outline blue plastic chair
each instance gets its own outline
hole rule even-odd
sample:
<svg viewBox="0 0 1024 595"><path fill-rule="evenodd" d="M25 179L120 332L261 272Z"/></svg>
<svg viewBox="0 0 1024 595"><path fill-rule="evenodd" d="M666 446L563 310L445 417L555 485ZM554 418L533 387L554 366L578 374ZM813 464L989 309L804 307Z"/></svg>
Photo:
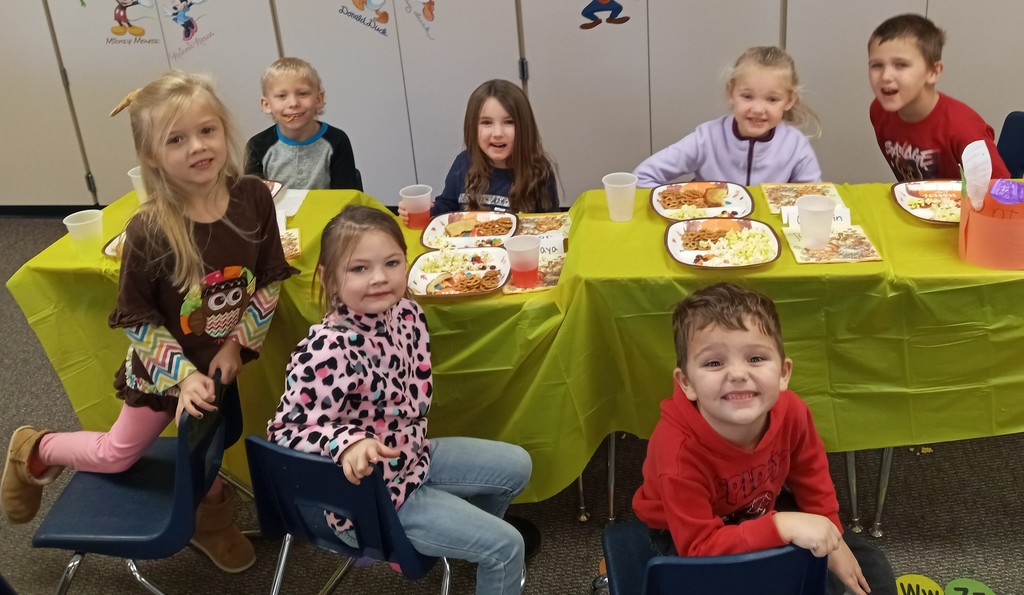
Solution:
<svg viewBox="0 0 1024 595"><path fill-rule="evenodd" d="M997 145L997 151L1007 167L1012 178L1024 178L1024 111L1013 111L1008 114L1004 121Z"/></svg>
<svg viewBox="0 0 1024 595"><path fill-rule="evenodd" d="M272 443L262 438L250 435L246 439L246 450L260 527L265 538L284 537L271 590L272 595L279 594L292 540L296 538L309 542L320 548L350 557L333 575L320 593L331 592L350 569L355 559L365 557L396 563L407 578L416 579L424 577L438 559L422 555L414 549L402 527L384 482L382 465L378 464L377 470L357 485L350 483L339 466L331 458L302 452ZM359 547L351 547L340 540L325 518L324 511L330 511L352 521ZM444 569L441 593L448 594L450 570L447 560L442 558Z"/></svg>
<svg viewBox="0 0 1024 595"><path fill-rule="evenodd" d="M226 399L218 377L216 384L218 412L206 412L201 420L183 413L179 423L177 437L157 439L144 456L125 472L114 474L76 472L33 537L33 546L75 551L65 570L57 593L66 593L86 553L92 553L125 558L128 569L136 581L153 593L162 592L140 573L134 559L159 559L171 556L189 544L194 531L196 506L212 484L221 465L225 444L225 418L239 413L236 392L233 405Z"/></svg>
<svg viewBox="0 0 1024 595"><path fill-rule="evenodd" d="M742 554L702 557L653 556L647 526L638 520L623 524L612 524L605 528L602 539L610 595L681 595L714 593L718 595L825 595L827 587L827 558L815 558L809 551L792 545Z"/></svg>

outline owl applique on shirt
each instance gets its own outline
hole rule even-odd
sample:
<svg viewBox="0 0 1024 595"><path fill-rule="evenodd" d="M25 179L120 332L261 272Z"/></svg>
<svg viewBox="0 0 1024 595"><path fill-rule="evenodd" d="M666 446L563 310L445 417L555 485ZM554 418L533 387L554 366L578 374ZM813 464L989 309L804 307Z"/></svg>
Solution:
<svg viewBox="0 0 1024 595"><path fill-rule="evenodd" d="M255 290L255 277L248 268L240 266L232 266L206 274L201 284L192 285L183 302L180 313L180 322L183 333L199 336L204 334L222 343L240 321Z"/></svg>

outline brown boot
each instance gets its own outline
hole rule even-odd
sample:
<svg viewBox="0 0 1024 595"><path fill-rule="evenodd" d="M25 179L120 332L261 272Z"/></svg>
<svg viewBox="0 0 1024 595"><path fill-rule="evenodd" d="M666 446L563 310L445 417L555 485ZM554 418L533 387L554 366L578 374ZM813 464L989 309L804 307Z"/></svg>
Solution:
<svg viewBox="0 0 1024 595"><path fill-rule="evenodd" d="M231 489L224 487L224 501L216 504L201 502L196 510L196 525L191 544L207 555L216 566L228 573L239 573L251 567L255 561L255 549L234 524L233 519L233 501Z"/></svg>
<svg viewBox="0 0 1024 595"><path fill-rule="evenodd" d="M602 19L596 18L593 20L579 25L579 28L583 30L588 30L598 26L598 25L602 23Z"/></svg>
<svg viewBox="0 0 1024 595"><path fill-rule="evenodd" d="M42 477L35 477L30 473L28 464L30 457L37 454L38 443L45 434L52 433L52 430L39 430L30 426L22 426L15 430L11 437L2 478L0 482L0 504L4 513L11 522L17 524L27 523L35 517L40 507L42 488L52 482L63 470L64 466L50 466Z"/></svg>

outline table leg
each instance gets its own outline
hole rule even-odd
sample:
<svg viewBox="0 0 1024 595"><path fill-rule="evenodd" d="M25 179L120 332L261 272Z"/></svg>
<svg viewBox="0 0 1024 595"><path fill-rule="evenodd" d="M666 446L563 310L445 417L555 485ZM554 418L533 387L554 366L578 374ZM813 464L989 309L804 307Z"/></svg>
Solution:
<svg viewBox="0 0 1024 595"><path fill-rule="evenodd" d="M582 474L577 478L578 505L577 520L583 522L589 520L590 516L586 509L584 495L584 490L583 477Z"/></svg>
<svg viewBox="0 0 1024 595"><path fill-rule="evenodd" d="M616 518L615 511L615 484L616 474L615 470L616 448L616 437L615 432L611 432L608 437L607 487L609 518L609 522L615 522Z"/></svg>
<svg viewBox="0 0 1024 595"><path fill-rule="evenodd" d="M849 530L855 533L859 533L863 532L863 526L861 525L858 507L857 482L856 473L856 451L850 451L846 453L846 473L851 511L851 518L849 526Z"/></svg>
<svg viewBox="0 0 1024 595"><path fill-rule="evenodd" d="M888 447L883 449L881 466L879 478L875 518L870 534L874 537L880 537L884 534L881 529L881 520L888 487L892 463L893 453L893 447Z"/></svg>

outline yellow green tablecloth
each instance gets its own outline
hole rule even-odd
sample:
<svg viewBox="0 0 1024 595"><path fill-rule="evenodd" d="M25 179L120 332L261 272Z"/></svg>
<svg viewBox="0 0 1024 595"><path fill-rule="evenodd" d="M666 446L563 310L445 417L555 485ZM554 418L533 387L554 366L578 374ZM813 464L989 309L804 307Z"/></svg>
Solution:
<svg viewBox="0 0 1024 595"><path fill-rule="evenodd" d="M534 459L534 475L521 501L547 498L571 483L608 432L623 431L648 436L658 416L658 402L670 394L674 361L670 316L674 304L696 288L722 279L742 282L775 298L782 319L787 353L796 363L791 386L809 403L828 450L840 451L998 435L1024 430L1024 366L1016 362L1024 351L1024 273L981 269L958 259L956 227L925 223L900 210L890 197L888 184L840 185L840 194L883 257L881 262L797 265L784 238L781 259L763 267L734 270L693 269L673 261L663 245L667 223L651 211L646 191L638 191L633 221L623 224L609 221L602 191L585 192L574 204L568 256L558 288L522 295L423 301L431 331L436 393L430 423L432 436L467 435L505 440L524 446ZM82 262L66 236L23 266L7 283L57 370L85 429L107 429L120 407L110 382L128 344L124 335L105 326L117 292L117 263L110 259ZM294 263L303 273L287 281L261 359L247 366L240 379L248 433L262 433L283 388L283 369L292 348L322 314L312 295L312 276L322 225L346 203L381 205L366 195L349 191L313 191L288 226L300 228L303 256ZM133 193L103 210L107 236L115 236L136 206ZM759 189L754 187L755 217L780 229L779 216L769 214ZM244 453L239 446L230 451L225 467L245 479ZM411 259L424 250L414 232L407 232Z"/></svg>

